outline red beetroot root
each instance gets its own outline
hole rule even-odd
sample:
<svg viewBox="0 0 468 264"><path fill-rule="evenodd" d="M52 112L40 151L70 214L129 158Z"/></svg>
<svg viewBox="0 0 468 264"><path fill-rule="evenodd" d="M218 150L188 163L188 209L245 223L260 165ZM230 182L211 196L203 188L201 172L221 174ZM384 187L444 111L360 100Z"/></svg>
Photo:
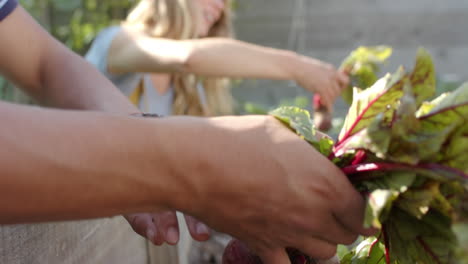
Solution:
<svg viewBox="0 0 468 264"><path fill-rule="evenodd" d="M253 253L244 243L236 239L232 239L226 247L224 251L222 262L224 264L263 264L260 258ZM307 256L303 254L297 250L288 248L287 251L289 257L292 264L314 264L315 262Z"/></svg>

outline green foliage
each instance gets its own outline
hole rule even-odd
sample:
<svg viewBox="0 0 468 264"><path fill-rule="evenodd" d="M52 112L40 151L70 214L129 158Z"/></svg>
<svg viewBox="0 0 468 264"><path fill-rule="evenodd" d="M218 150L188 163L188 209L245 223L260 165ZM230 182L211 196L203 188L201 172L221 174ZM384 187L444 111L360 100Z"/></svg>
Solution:
<svg viewBox="0 0 468 264"><path fill-rule="evenodd" d="M127 13L133 5L138 2L135 0L41 0L36 1L32 0L20 0L21 4L47 29L58 39L64 43L73 50L81 54L85 53L93 39L100 30L125 18Z"/></svg>
<svg viewBox="0 0 468 264"><path fill-rule="evenodd" d="M442 264L454 261L455 254L462 256L461 251L456 251L457 240L452 230L452 224L463 209L460 205L466 197L468 182L468 126L465 121L468 114L468 82L454 91L429 102L425 102L435 93L435 72L431 57L425 50L419 49L414 70L408 73L401 67L395 74L388 74L366 90L355 89L353 101L338 141L329 155L331 146L322 146L315 137L316 133L306 111L292 107L275 110L271 113L312 144L316 149L329 158L343 170L357 189L367 197L365 224L382 230L379 236L365 240L355 250L342 254L342 263L366 263L370 264L391 263L403 264L410 263Z"/></svg>
<svg viewBox="0 0 468 264"><path fill-rule="evenodd" d="M267 107L263 105L255 104L257 103L248 102L244 104L244 109L242 110L248 114L267 114L268 112L280 107L294 106L300 108L306 108L310 106L310 99L305 96L296 96L298 97L290 98L286 98L281 100L277 106L273 107Z"/></svg>
<svg viewBox="0 0 468 264"><path fill-rule="evenodd" d="M330 154L332 150L333 142L330 138L319 135L311 121L310 115L308 111L295 107L281 107L277 109L270 112L269 114L274 116L296 132L299 136L307 141L320 151L322 154L326 155Z"/></svg>
<svg viewBox="0 0 468 264"><path fill-rule="evenodd" d="M385 62L392 53L392 48L385 46L369 46L371 47L361 46L355 50L345 59L340 67L344 71L348 72L351 78L351 84L342 94L343 99L349 104L352 104L353 94L353 86L362 89L366 89L375 83L378 78L377 74L379 70L379 66Z"/></svg>

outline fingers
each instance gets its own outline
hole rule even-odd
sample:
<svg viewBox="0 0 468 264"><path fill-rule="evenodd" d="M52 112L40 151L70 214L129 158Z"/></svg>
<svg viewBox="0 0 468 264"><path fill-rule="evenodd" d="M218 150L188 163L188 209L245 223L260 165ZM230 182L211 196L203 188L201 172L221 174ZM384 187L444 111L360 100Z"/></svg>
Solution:
<svg viewBox="0 0 468 264"><path fill-rule="evenodd" d="M337 78L338 82L340 85L341 90L345 89L349 85L350 81L350 79L348 75L342 71L338 71L337 74Z"/></svg>
<svg viewBox="0 0 468 264"><path fill-rule="evenodd" d="M157 238L161 238L156 241L158 242L166 242L171 245L176 245L179 240L179 228L176 213L171 211L166 212L153 214L152 215L153 224L157 227L158 233Z"/></svg>
<svg viewBox="0 0 468 264"><path fill-rule="evenodd" d="M295 246L295 248L296 248L305 254L315 259L328 259L333 257L336 253L337 249L337 245L333 243L329 243L325 241L309 237L304 240L300 241L299 245Z"/></svg>
<svg viewBox="0 0 468 264"><path fill-rule="evenodd" d="M348 181L349 186L346 186L341 189L347 199L341 201L340 204L335 206L333 214L340 223L351 232L367 236L373 235L375 232L375 230L371 228L364 228L364 220L365 204L364 200L358 192L353 188Z"/></svg>
<svg viewBox="0 0 468 264"><path fill-rule="evenodd" d="M332 214L328 217L324 217L322 225L326 231L321 234L317 234L317 238L327 242L334 245L338 244L342 244L347 245L352 244L358 237L358 233L353 232L349 231L347 227L343 226L340 221L338 221Z"/></svg>
<svg viewBox="0 0 468 264"><path fill-rule="evenodd" d="M279 249L271 250L257 250L256 252L260 257L261 258L263 263L268 264L290 264L290 261L288 256L284 248L277 248Z"/></svg>
<svg viewBox="0 0 468 264"><path fill-rule="evenodd" d="M187 226L190 233L193 239L194 239L201 242L208 240L210 236L210 229L203 223L199 221L193 217L192 216L184 215Z"/></svg>
<svg viewBox="0 0 468 264"><path fill-rule="evenodd" d="M157 234L157 230L152 221L152 217L151 214L143 213L141 214L137 214L127 215L123 217L129 222L129 223L133 230L138 234L145 238L149 239L152 243L156 244Z"/></svg>
<svg viewBox="0 0 468 264"><path fill-rule="evenodd" d="M173 245L177 243L179 239L179 229L177 219L175 212L167 212L150 214L146 213L135 214L124 216L127 220L135 232L151 241L154 245L161 245L165 242L169 244Z"/></svg>

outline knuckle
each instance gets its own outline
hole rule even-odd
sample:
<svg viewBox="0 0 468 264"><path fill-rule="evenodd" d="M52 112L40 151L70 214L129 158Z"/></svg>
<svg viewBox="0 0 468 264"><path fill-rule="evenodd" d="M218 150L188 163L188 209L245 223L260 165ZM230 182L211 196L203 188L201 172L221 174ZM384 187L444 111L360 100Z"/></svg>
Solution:
<svg viewBox="0 0 468 264"><path fill-rule="evenodd" d="M358 235L356 234L347 234L343 239L342 244L347 245L351 244L357 240L358 239Z"/></svg>
<svg viewBox="0 0 468 264"><path fill-rule="evenodd" d="M335 245L331 246L331 244L329 247L325 247L321 252L318 252L317 257L317 258L324 259L328 259L334 257L337 251L337 246Z"/></svg>

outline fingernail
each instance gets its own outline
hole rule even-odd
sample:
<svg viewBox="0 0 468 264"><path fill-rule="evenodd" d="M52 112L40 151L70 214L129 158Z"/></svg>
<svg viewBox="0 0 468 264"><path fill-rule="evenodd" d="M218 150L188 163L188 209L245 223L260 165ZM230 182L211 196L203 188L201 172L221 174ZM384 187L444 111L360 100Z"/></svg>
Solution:
<svg viewBox="0 0 468 264"><path fill-rule="evenodd" d="M166 234L166 241L170 244L175 244L177 243L179 238L179 234L176 228L172 227L170 228L169 228Z"/></svg>
<svg viewBox="0 0 468 264"><path fill-rule="evenodd" d="M148 239L153 242L154 242L155 237L153 236L155 236L155 232L151 229L148 229L146 234L147 238Z"/></svg>
<svg viewBox="0 0 468 264"><path fill-rule="evenodd" d="M209 230L208 228L205 224L201 223L197 223L196 230L197 234L201 235L205 234L209 234Z"/></svg>

